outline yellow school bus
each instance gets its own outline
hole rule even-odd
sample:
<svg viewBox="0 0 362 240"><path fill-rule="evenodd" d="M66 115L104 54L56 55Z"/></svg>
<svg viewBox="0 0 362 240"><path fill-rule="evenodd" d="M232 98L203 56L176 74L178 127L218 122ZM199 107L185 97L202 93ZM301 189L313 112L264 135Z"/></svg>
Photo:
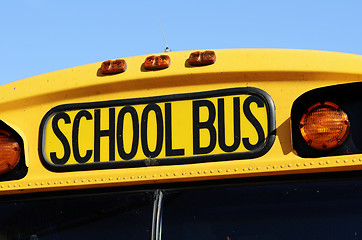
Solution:
<svg viewBox="0 0 362 240"><path fill-rule="evenodd" d="M362 57L358 55L318 51L266 49L231 49L172 52L115 59L45 74L0 86L0 239L142 239L163 240L222 239L226 240L249 239L362 239L362 96Z"/></svg>

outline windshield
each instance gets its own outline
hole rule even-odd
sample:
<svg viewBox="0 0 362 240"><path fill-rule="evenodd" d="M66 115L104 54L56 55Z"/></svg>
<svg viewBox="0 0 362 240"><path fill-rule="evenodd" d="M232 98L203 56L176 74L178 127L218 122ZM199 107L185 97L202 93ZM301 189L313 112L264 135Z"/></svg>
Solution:
<svg viewBox="0 0 362 240"><path fill-rule="evenodd" d="M116 193L115 194L99 195L89 195L82 197L73 197L23 201L19 201L0 204L0 239L27 239L35 240L40 239L44 240L63 239L108 239L148 239L151 233L152 221L152 211L153 205L152 194L137 194L127 195Z"/></svg>
<svg viewBox="0 0 362 240"><path fill-rule="evenodd" d="M349 181L330 181L281 183L271 183L240 185L232 185L183 190L163 190L163 200L158 209L160 217L155 219L153 214L154 204L154 192L132 193L108 193L79 196L56 196L29 200L0 202L0 239L29 239L33 240L42 239L50 240L57 239L144 239L148 240L152 239L152 232L160 233L158 240L241 240L285 240L289 239L304 240L338 239L349 240L362 239L362 180ZM159 224L152 224L153 219L162 222ZM152 227L161 227L158 231L152 231Z"/></svg>
<svg viewBox="0 0 362 240"><path fill-rule="evenodd" d="M166 193L164 199L162 227L162 240L195 240L205 239L236 240L241 239L245 240L268 239L282 240L341 239L362 239L362 181L341 181L339 182L325 182L282 184L277 184L258 186L220 188Z"/></svg>

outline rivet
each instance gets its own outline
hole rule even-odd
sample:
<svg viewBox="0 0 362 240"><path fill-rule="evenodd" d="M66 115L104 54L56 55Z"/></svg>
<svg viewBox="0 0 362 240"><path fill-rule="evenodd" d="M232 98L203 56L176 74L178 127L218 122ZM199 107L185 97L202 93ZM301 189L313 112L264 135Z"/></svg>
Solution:
<svg viewBox="0 0 362 240"><path fill-rule="evenodd" d="M43 182L41 182L41 185L45 185L45 183Z"/></svg>
<svg viewBox="0 0 362 240"><path fill-rule="evenodd" d="M60 184L63 184L63 181L60 181Z"/></svg>
<svg viewBox="0 0 362 240"><path fill-rule="evenodd" d="M170 177L170 173L166 173L167 178L169 175Z"/></svg>
<svg viewBox="0 0 362 240"><path fill-rule="evenodd" d="M286 166L284 165L279 166L282 168L283 168Z"/></svg>
<svg viewBox="0 0 362 240"><path fill-rule="evenodd" d="M13 186L10 184L7 186L10 188Z"/></svg>
<svg viewBox="0 0 362 240"><path fill-rule="evenodd" d="M201 174L203 172L200 170L199 169L198 174Z"/></svg>
<svg viewBox="0 0 362 240"><path fill-rule="evenodd" d="M292 164L288 164L288 167L292 167L293 165Z"/></svg>
<svg viewBox="0 0 362 240"><path fill-rule="evenodd" d="M261 168L262 167L257 167L256 170L260 170Z"/></svg>
<svg viewBox="0 0 362 240"><path fill-rule="evenodd" d="M186 175L186 172L183 172L182 175Z"/></svg>
<svg viewBox="0 0 362 240"><path fill-rule="evenodd" d="M85 181L85 179L80 180L84 183Z"/></svg>
<svg viewBox="0 0 362 240"><path fill-rule="evenodd" d="M308 163L306 162L305 161L304 166L308 166Z"/></svg>
<svg viewBox="0 0 362 240"><path fill-rule="evenodd" d="M77 183L77 180L74 180L74 183Z"/></svg>
<svg viewBox="0 0 362 240"><path fill-rule="evenodd" d="M92 182L92 179L88 179L88 182Z"/></svg>
<svg viewBox="0 0 362 240"><path fill-rule="evenodd" d="M54 185L57 185L59 183L56 181L55 180Z"/></svg>
<svg viewBox="0 0 362 240"><path fill-rule="evenodd" d="M298 167L302 165L299 163L296 164L297 168Z"/></svg>
<svg viewBox="0 0 362 240"><path fill-rule="evenodd" d="M236 172L240 169L237 168L235 168L234 171Z"/></svg>
<svg viewBox="0 0 362 240"><path fill-rule="evenodd" d="M323 162L319 162L319 165L323 165L324 163Z"/></svg>
<svg viewBox="0 0 362 240"><path fill-rule="evenodd" d="M227 169L226 172L230 172L230 169Z"/></svg>
<svg viewBox="0 0 362 240"><path fill-rule="evenodd" d="M136 177L132 176L129 178L133 179Z"/></svg>
<svg viewBox="0 0 362 240"><path fill-rule="evenodd" d="M346 163L349 161L347 159L343 161Z"/></svg>
<svg viewBox="0 0 362 240"><path fill-rule="evenodd" d="M114 179L111 177L108 179L111 181Z"/></svg>
<svg viewBox="0 0 362 240"><path fill-rule="evenodd" d="M179 174L175 173L174 172L174 176L177 176Z"/></svg>
<svg viewBox="0 0 362 240"><path fill-rule="evenodd" d="M29 183L28 182L28 186L31 186L33 184Z"/></svg>
<svg viewBox="0 0 362 240"><path fill-rule="evenodd" d="M221 173L222 171L222 169L218 169L218 172Z"/></svg>
<svg viewBox="0 0 362 240"><path fill-rule="evenodd" d="M331 162L328 160L327 159L326 164L329 164Z"/></svg>
<svg viewBox="0 0 362 240"><path fill-rule="evenodd" d="M274 167L273 165L273 169L276 169L277 168L276 164Z"/></svg>
<svg viewBox="0 0 362 240"><path fill-rule="evenodd" d="M208 172L208 170L205 170L204 173L207 174Z"/></svg>
<svg viewBox="0 0 362 240"><path fill-rule="evenodd" d="M6 186L2 185L1 184L1 188L4 188Z"/></svg>
<svg viewBox="0 0 362 240"><path fill-rule="evenodd" d="M214 173L214 170L210 170L210 173Z"/></svg>
<svg viewBox="0 0 362 240"><path fill-rule="evenodd" d="M249 170L253 170L253 167L249 167Z"/></svg>
<svg viewBox="0 0 362 240"><path fill-rule="evenodd" d="M356 159L352 159L352 162L356 162Z"/></svg>
<svg viewBox="0 0 362 240"><path fill-rule="evenodd" d="M139 179L142 179L144 177L142 176L138 176ZM111 180L111 179L110 178L110 180Z"/></svg>
<svg viewBox="0 0 362 240"><path fill-rule="evenodd" d="M18 186L15 184L14 184L13 188L14 186L14 188Z"/></svg>
<svg viewBox="0 0 362 240"><path fill-rule="evenodd" d="M192 171L190 171L190 175L193 175L195 173Z"/></svg>
<svg viewBox="0 0 362 240"><path fill-rule="evenodd" d="M145 178L148 178L149 176L150 175L145 175Z"/></svg>
<svg viewBox="0 0 362 240"><path fill-rule="evenodd" d="M340 163L340 160L336 160L336 163Z"/></svg>
<svg viewBox="0 0 362 240"><path fill-rule="evenodd" d="M310 165L314 165L314 162L310 162Z"/></svg>
<svg viewBox="0 0 362 240"><path fill-rule="evenodd" d="M153 177L154 179L156 176L156 174L154 174Z"/></svg>
<svg viewBox="0 0 362 240"><path fill-rule="evenodd" d="M50 181L46 184L51 185L51 182Z"/></svg>
<svg viewBox="0 0 362 240"><path fill-rule="evenodd" d="M164 177L165 175L164 174L160 174L160 177Z"/></svg>
<svg viewBox="0 0 362 240"><path fill-rule="evenodd" d="M272 167L270 166L265 167L268 169L269 169Z"/></svg>
<svg viewBox="0 0 362 240"><path fill-rule="evenodd" d="M362 158L359 158L359 161L362 161Z"/></svg>
<svg viewBox="0 0 362 240"><path fill-rule="evenodd" d="M127 177L123 177L124 180L127 180ZM155 175L154 176L155 178Z"/></svg>

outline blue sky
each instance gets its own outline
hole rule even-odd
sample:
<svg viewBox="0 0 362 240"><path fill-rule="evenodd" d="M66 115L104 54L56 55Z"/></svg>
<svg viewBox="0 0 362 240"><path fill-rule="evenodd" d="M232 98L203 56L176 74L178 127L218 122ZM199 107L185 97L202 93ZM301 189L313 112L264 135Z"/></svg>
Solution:
<svg viewBox="0 0 362 240"><path fill-rule="evenodd" d="M199 1L195 0L161 1L139 1L47 0L20 0L16 1L2 1L0 7L1 12L0 17L1 33L0 48L1 56L0 60L2 72L0 82L2 84L48 72L110 59L162 52L166 45L159 25L160 21L169 46L173 51L204 49L237 48L282 48L322 50L362 54L362 1L358 0L332 1L305 0L301 1L271 0Z"/></svg>

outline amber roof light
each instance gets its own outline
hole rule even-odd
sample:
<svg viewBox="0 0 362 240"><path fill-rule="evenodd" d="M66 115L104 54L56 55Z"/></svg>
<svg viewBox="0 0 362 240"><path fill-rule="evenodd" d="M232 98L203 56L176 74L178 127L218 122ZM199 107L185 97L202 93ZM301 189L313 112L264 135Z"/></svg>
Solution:
<svg viewBox="0 0 362 240"><path fill-rule="evenodd" d="M127 67L126 61L122 59L117 59L115 60L108 60L103 62L100 69L102 74L113 74L120 73L125 71Z"/></svg>
<svg viewBox="0 0 362 240"><path fill-rule="evenodd" d="M202 52L200 51L192 52L189 57L189 61L190 65L196 66L200 66L213 64L216 60L216 55L214 51L207 50Z"/></svg>
<svg viewBox="0 0 362 240"><path fill-rule="evenodd" d="M147 70L159 70L167 68L170 66L171 59L170 58L168 55L162 55L158 56L152 55L154 56L150 56L145 59L144 66Z"/></svg>

